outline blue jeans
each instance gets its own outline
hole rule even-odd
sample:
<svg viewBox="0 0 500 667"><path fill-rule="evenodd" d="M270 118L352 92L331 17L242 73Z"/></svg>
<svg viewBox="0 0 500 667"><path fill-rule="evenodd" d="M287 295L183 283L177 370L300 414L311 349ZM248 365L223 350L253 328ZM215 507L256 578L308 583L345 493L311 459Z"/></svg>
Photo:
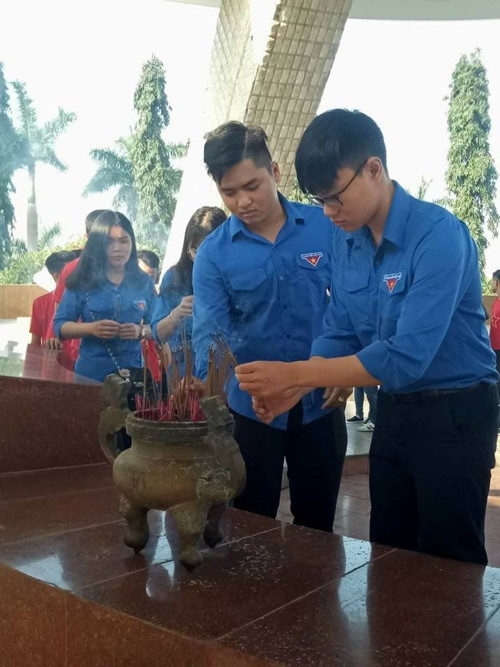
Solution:
<svg viewBox="0 0 500 667"><path fill-rule="evenodd" d="M369 405L369 411L368 418L374 425L376 422L378 387L367 386L365 387L355 387L354 392L355 410L355 414L362 419L364 415L363 408L364 394L366 394Z"/></svg>

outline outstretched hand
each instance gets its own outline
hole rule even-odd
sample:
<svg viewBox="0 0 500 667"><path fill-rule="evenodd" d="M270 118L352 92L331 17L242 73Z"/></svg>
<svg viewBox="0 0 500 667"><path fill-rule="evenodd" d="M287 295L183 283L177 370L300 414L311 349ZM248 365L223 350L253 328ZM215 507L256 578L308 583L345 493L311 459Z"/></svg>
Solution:
<svg viewBox="0 0 500 667"><path fill-rule="evenodd" d="M296 388L296 382L294 382L294 364L285 362L273 361L257 361L236 366L235 373L240 389L249 393L254 397L261 398L283 398L288 390Z"/></svg>

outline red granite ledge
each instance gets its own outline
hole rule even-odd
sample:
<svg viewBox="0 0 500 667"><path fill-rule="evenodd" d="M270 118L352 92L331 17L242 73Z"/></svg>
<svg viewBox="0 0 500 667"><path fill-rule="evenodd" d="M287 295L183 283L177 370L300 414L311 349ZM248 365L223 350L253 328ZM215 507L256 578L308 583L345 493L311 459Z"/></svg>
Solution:
<svg viewBox="0 0 500 667"><path fill-rule="evenodd" d="M213 645L140 620L116 610L105 608L31 578L0 564L0 583L2 594L0 601L0 664L4 667L25 667L31 665L38 667L101 667L105 665L147 665L151 667L164 667L169 664L178 667L255 667L277 667L278 663L242 654L232 649Z"/></svg>
<svg viewBox="0 0 500 667"><path fill-rule="evenodd" d="M104 462L105 458L97 439L97 429L102 403L100 386L56 383L18 378L2 377L2 393L0 399L0 473L72 466Z"/></svg>

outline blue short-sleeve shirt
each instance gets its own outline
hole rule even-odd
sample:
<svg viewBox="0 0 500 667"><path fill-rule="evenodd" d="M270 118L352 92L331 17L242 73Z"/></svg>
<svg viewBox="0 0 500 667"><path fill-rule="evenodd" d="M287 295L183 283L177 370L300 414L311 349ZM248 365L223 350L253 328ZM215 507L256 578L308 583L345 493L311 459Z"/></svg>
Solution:
<svg viewBox="0 0 500 667"><path fill-rule="evenodd" d="M181 376L184 372L185 368L185 363L183 349L185 339L185 344L190 345L192 337L193 318L189 317L183 318L182 322L167 339L160 339L158 336L158 323L170 314L181 302L183 297L191 295L193 291L186 288L174 287L174 268L172 267L165 274L162 280L158 299L156 300L151 322L151 329L156 340L160 343L168 343L172 352L176 359L176 363Z"/></svg>
<svg viewBox="0 0 500 667"><path fill-rule="evenodd" d="M145 273L138 283L133 283L127 275L119 287L106 280L102 286L88 291L66 289L54 318L54 335L59 336L62 325L66 322L80 320L85 323L106 319L110 319L122 323L149 323L156 296L153 281ZM111 339L105 341L92 335L81 338L78 357L75 366L75 373L101 381L103 381L107 375L116 371L117 367L111 356L109 349L121 368L140 367L142 363L140 340Z"/></svg>

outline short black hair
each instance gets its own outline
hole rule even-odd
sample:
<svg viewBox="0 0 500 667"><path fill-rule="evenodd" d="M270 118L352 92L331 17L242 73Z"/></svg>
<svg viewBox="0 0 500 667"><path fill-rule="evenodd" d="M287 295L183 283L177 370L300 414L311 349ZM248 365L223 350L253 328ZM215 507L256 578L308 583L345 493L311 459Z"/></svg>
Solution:
<svg viewBox="0 0 500 667"><path fill-rule="evenodd" d="M51 275L60 274L65 265L77 257L74 253L74 251L60 251L51 253L45 260L45 266Z"/></svg>
<svg viewBox="0 0 500 667"><path fill-rule="evenodd" d="M256 167L266 167L270 172L272 168L272 158L267 144L268 138L263 128L257 125L246 125L237 121L229 121L205 135L204 160L207 171L217 184L220 184L225 174L233 167L246 159L251 159Z"/></svg>
<svg viewBox="0 0 500 667"><path fill-rule="evenodd" d="M387 173L387 156L383 135L377 124L367 115L357 110L333 109L319 115L307 127L299 143L295 159L295 167L299 186L305 193L316 194L328 190L336 180L339 170L349 167L355 170L365 161L371 157L378 157Z"/></svg>
<svg viewBox="0 0 500 667"><path fill-rule="evenodd" d="M160 263L160 259L158 255L154 252L150 250L144 249L137 252L137 256L138 260L142 260L149 268L154 269L159 269Z"/></svg>
<svg viewBox="0 0 500 667"><path fill-rule="evenodd" d="M495 279L500 282L500 270L495 270L497 271L494 271L492 275L493 275L493 279Z"/></svg>
<svg viewBox="0 0 500 667"><path fill-rule="evenodd" d="M96 209L87 214L85 221L85 231L88 237L91 230L93 224L98 217L108 209Z"/></svg>

